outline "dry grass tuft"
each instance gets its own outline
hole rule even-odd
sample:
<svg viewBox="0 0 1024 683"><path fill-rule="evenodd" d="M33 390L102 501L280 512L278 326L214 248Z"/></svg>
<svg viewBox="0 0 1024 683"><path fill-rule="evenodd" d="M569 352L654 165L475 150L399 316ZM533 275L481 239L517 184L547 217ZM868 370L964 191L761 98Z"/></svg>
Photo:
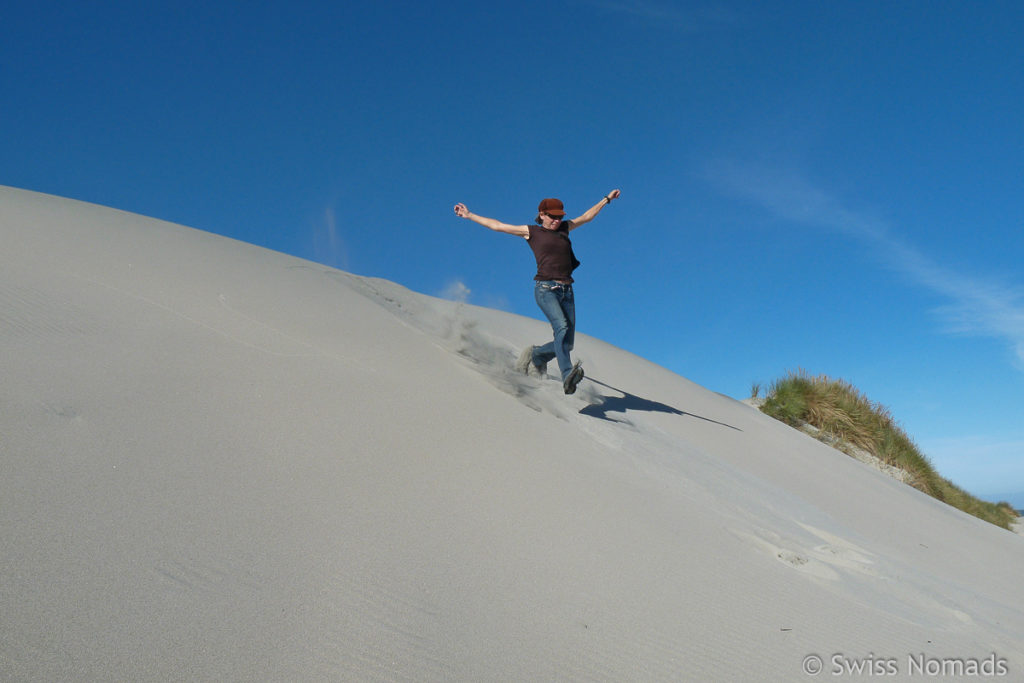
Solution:
<svg viewBox="0 0 1024 683"><path fill-rule="evenodd" d="M797 370L772 384L761 407L761 411L794 427L810 424L820 430L820 436L825 442L837 440L868 452L883 462L905 471L912 486L944 502L1008 530L1018 515L1008 503L992 504L976 498L941 476L905 432L901 429L885 406L871 401L850 383L822 375L812 376L804 370Z"/></svg>

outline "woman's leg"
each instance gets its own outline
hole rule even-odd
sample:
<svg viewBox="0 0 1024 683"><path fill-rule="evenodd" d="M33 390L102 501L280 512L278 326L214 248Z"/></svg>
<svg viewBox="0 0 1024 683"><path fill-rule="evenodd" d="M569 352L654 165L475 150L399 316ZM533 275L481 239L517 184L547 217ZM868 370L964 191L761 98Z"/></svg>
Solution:
<svg viewBox="0 0 1024 683"><path fill-rule="evenodd" d="M538 282L535 286L535 299L552 326L553 334L553 341L535 348L534 359L539 364L545 364L553 358L557 360L563 382L572 369L570 354L574 346L575 320L574 298L571 286L548 282Z"/></svg>

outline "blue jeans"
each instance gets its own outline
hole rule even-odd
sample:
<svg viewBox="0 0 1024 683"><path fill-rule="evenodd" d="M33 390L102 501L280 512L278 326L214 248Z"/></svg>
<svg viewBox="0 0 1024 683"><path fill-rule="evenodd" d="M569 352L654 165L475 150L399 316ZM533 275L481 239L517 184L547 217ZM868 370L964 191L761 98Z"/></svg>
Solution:
<svg viewBox="0 0 1024 683"><path fill-rule="evenodd" d="M572 284L563 284L556 281L536 281L535 286L535 298L538 305L551 323L553 331L553 341L535 348L533 355L535 363L545 364L553 358L557 360L563 382L572 369L570 353L574 347L575 323L575 310Z"/></svg>

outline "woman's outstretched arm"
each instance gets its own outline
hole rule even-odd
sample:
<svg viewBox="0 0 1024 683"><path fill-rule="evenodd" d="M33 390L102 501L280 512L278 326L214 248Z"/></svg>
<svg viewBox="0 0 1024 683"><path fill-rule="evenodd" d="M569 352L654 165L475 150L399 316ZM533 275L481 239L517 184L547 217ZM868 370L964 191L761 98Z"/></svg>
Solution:
<svg viewBox="0 0 1024 683"><path fill-rule="evenodd" d="M610 192L596 204L579 217L571 220L569 226L570 231L583 225L594 219L603 208L613 200L619 197L621 193L619 189L615 189Z"/></svg>
<svg viewBox="0 0 1024 683"><path fill-rule="evenodd" d="M524 237L528 237L529 233L529 226L525 225L515 225L507 224L497 220L477 215L469 211L464 204L460 203L455 205L454 210L457 216L471 220L489 229L496 231Z"/></svg>

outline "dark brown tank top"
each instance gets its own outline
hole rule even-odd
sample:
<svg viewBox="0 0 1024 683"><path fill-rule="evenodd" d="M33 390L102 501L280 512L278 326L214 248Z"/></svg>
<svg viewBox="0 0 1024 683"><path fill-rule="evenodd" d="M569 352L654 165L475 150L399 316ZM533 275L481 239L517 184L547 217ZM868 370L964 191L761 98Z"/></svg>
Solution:
<svg viewBox="0 0 1024 683"><path fill-rule="evenodd" d="M571 242L569 238L568 221L562 221L555 230L547 230L542 227L533 225L529 226L529 237L528 242L535 256L537 263L537 273L534 279L538 281L555 280L567 282L573 282L572 275L573 270L580 265L573 252Z"/></svg>

